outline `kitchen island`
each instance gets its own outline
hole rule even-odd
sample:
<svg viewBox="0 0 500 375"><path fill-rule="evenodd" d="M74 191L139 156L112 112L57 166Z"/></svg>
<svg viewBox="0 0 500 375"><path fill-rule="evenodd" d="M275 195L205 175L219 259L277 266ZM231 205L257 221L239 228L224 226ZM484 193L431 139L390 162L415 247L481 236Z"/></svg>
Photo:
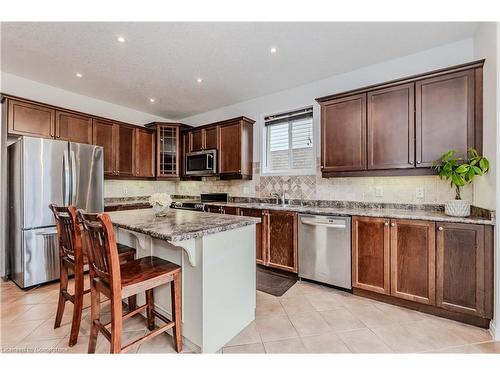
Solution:
<svg viewBox="0 0 500 375"><path fill-rule="evenodd" d="M137 249L137 258L151 255L170 261L182 267L182 330L185 344L202 353L213 353L218 351L244 328L255 319L256 272L255 255L256 244L255 225L261 221L255 218L170 209L165 217L155 217L152 209L141 209L109 213L116 230L117 241ZM155 302L156 308L171 318L170 287L167 285L155 288ZM144 296L138 295L138 303L144 303Z"/></svg>

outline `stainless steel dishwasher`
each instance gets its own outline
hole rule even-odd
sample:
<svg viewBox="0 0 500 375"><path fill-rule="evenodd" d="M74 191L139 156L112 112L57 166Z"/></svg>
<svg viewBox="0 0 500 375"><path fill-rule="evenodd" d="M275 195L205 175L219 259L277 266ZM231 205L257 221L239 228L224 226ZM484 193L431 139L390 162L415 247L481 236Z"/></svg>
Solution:
<svg viewBox="0 0 500 375"><path fill-rule="evenodd" d="M299 268L299 277L308 279L351 290L352 289L351 278L351 217L326 216L320 215L305 215L299 215L299 234L298 238Z"/></svg>

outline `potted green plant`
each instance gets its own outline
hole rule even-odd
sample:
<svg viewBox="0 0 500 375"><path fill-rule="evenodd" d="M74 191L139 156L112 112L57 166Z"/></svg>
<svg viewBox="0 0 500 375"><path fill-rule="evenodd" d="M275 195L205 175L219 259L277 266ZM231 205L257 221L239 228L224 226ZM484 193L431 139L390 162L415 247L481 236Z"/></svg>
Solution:
<svg viewBox="0 0 500 375"><path fill-rule="evenodd" d="M470 215L470 202L461 199L461 187L466 185L472 183L476 176L480 176L486 173L489 168L489 162L487 158L479 155L475 148L469 149L467 157L462 157L453 150L449 150L441 156L440 160L434 163L433 167L438 173L441 179L449 180L452 188L455 188L455 199L445 202L445 213L450 216L466 217Z"/></svg>

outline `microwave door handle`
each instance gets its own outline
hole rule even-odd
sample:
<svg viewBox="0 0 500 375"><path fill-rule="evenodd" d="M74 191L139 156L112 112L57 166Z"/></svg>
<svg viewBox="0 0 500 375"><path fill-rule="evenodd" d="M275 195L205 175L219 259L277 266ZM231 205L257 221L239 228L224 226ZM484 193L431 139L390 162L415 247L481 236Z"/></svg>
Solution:
<svg viewBox="0 0 500 375"><path fill-rule="evenodd" d="M206 165L206 170L210 170L213 169L213 155L211 154L207 154ZM210 165L210 159L212 162L212 168Z"/></svg>

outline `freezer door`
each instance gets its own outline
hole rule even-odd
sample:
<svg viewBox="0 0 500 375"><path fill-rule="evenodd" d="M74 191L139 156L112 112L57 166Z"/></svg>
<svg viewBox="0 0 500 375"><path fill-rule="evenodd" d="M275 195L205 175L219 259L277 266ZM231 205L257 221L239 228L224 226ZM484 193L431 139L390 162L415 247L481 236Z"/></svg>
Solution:
<svg viewBox="0 0 500 375"><path fill-rule="evenodd" d="M14 252L12 266L12 278L20 287L24 288L50 281L55 280L59 278L59 262L57 232L55 227L50 227L39 229L21 231L22 251L18 252Z"/></svg>
<svg viewBox="0 0 500 375"><path fill-rule="evenodd" d="M65 203L63 199L65 174L69 174L69 166L63 167L65 155L68 151L68 142L55 140L27 137L23 137L21 141L21 158L19 167L22 171L18 180L9 182L15 185L19 184L21 186L13 186L14 190L22 191L22 200L21 204L23 220L23 229L29 229L55 225L53 215L48 206L51 203L62 205Z"/></svg>
<svg viewBox="0 0 500 375"><path fill-rule="evenodd" d="M71 204L79 208L89 212L104 212L103 184L104 177L103 166L103 148L99 146L75 143L70 143L69 149L70 154L71 176Z"/></svg>

